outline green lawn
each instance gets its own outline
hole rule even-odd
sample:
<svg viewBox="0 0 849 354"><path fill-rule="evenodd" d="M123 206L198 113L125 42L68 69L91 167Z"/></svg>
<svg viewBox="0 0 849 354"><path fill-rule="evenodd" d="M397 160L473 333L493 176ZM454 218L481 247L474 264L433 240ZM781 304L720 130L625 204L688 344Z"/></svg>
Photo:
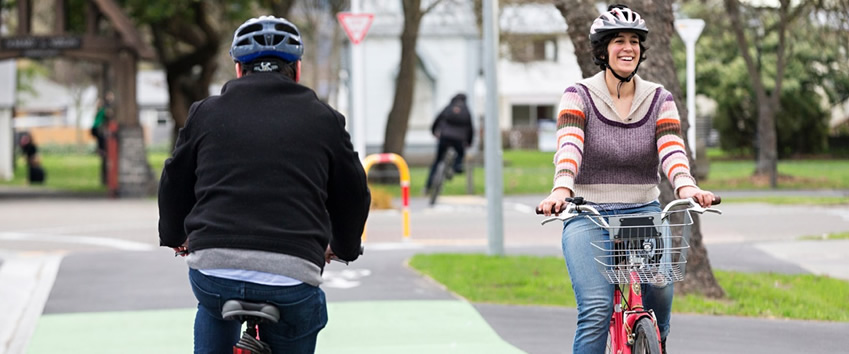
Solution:
<svg viewBox="0 0 849 354"><path fill-rule="evenodd" d="M799 238L802 240L844 240L849 239L849 232L842 232L838 233L833 233L818 235L813 235L803 236Z"/></svg>
<svg viewBox="0 0 849 354"><path fill-rule="evenodd" d="M524 305L537 305L575 307L576 304L565 264L561 257L508 256L502 257L468 254L431 254L414 256L410 261L411 266L446 286L449 290L462 296L472 302ZM849 282L821 276L807 275L788 275L768 273L744 273L717 271L715 275L728 296L724 299L715 300L693 295L675 297L672 311L705 314L835 321L849 321Z"/></svg>
<svg viewBox="0 0 849 354"><path fill-rule="evenodd" d="M99 160L96 155L68 150L45 150L41 156L47 173L46 187L76 191L104 191L99 182ZM507 195L548 193L551 187L553 170L552 153L524 150L508 150L503 153L504 160L503 173L504 190ZM790 160L779 162L779 172L784 176L779 182L780 189L849 189L849 160ZM708 178L700 184L705 188L713 190L733 190L768 189L762 181L754 181L749 177L754 169L754 161L718 160L711 164ZM736 200L737 201L779 203L846 204L846 198L801 198L769 197L757 199ZM415 166L410 168L411 176L411 194L420 195L429 169L425 166ZM467 177L460 174L446 184L443 193L447 195L466 194ZM484 167L473 168L474 194L483 195L485 182ZM168 154L168 152L149 152L149 161L157 177ZM19 161L15 178L11 181L0 183L8 185L26 185L23 162ZM400 197L400 189L397 183L377 186L392 195ZM730 203L735 200L724 199Z"/></svg>
<svg viewBox="0 0 849 354"><path fill-rule="evenodd" d="M46 179L43 188L80 192L105 192L107 188L100 183L100 158L92 153L57 153L48 151L39 153L46 173ZM22 186L27 185L26 176L26 167L23 159L19 158L17 162L14 177L11 181L0 181L0 185L17 185ZM149 153L148 159L154 171L154 175L158 178L167 155L166 153Z"/></svg>
<svg viewBox="0 0 849 354"><path fill-rule="evenodd" d="M553 176L552 153L522 150L509 150L504 152L503 182L505 194L509 195L528 194L545 194L550 192ZM779 162L779 174L784 176L779 180L779 189L849 189L849 159L845 160L792 160ZM767 181L752 180L751 175L755 168L754 161L720 160L711 163L708 178L700 183L703 188L710 190L769 190ZM745 199L723 199L728 202L761 202L779 204L849 204L847 198L831 197L816 198L798 197L762 197ZM454 178L446 184L443 191L445 195L466 194L467 176L461 175ZM411 189L413 193L421 193L427 174L427 167L411 167ZM484 167L475 167L474 172L474 194L484 195ZM399 186L389 184L378 186L396 196L400 195Z"/></svg>

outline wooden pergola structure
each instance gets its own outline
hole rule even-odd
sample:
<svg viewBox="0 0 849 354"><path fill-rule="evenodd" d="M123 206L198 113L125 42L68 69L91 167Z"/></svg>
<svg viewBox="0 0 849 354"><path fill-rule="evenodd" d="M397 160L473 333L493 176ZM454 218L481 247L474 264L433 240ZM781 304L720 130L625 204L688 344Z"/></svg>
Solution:
<svg viewBox="0 0 849 354"><path fill-rule="evenodd" d="M117 122L117 150L111 166L115 173L109 191L116 196L139 196L149 193L152 177L139 176L137 162L147 167L147 175L150 169L144 154L144 144L139 123L136 96L136 82L137 64L139 60L154 60L155 51L143 41L141 35L120 7L112 0L90 0L85 3L85 29L83 33L68 33L69 0L53 0L54 21L51 34L33 34L33 0L17 0L17 29L9 35L0 35L0 60L19 58L39 59L57 57L85 60L103 63L106 70L101 95L108 91L114 94L112 121ZM1 8L5 0L0 0Z"/></svg>

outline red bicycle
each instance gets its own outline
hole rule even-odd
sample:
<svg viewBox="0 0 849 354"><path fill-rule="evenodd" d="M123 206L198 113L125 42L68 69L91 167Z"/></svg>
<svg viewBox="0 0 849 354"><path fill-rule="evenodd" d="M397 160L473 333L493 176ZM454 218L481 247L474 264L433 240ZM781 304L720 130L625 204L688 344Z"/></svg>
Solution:
<svg viewBox="0 0 849 354"><path fill-rule="evenodd" d="M615 285L612 316L610 320L607 353L624 354L661 354L660 333L655 315L651 309L644 309L640 284L647 283L661 285L684 280L690 228L693 222L691 213L711 212L721 214L717 209L702 207L692 199L682 199L671 202L659 213L654 213L604 216L580 197L566 199L569 203L562 214L545 219L542 224L557 220L565 221L574 217L588 217L599 227L608 231L609 237L604 240L591 242L595 252L594 256L598 269L608 282ZM713 204L719 204L721 199L717 196Z"/></svg>

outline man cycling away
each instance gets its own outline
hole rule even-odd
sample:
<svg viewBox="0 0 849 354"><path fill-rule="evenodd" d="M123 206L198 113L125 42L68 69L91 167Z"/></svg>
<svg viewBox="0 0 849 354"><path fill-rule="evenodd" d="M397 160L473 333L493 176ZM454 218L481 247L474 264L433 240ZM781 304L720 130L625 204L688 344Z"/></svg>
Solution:
<svg viewBox="0 0 849 354"><path fill-rule="evenodd" d="M427 194L431 187L435 172L439 164L445 157L446 153L449 148L453 148L457 154L453 166L447 166L447 168L453 168L456 173L462 173L465 153L465 148L471 145L474 133L471 116L466 103L466 95L461 93L454 96L449 103L437 117L432 126L431 130L434 136L438 138L438 143L436 156L432 165L425 185L424 194Z"/></svg>
<svg viewBox="0 0 849 354"><path fill-rule="evenodd" d="M286 19L265 16L248 20L236 30L230 52L235 62L236 78L225 84L220 94L192 104L185 126L180 131L173 154L165 163L159 189L159 222L160 244L188 254L189 279L198 304L194 328L194 353L230 353L240 334L240 322L221 319L222 304L229 299L271 303L280 309L280 322L261 326L260 335L275 353L314 353L318 333L327 323L325 295L319 286L324 265L334 256L347 261L354 261L359 255L361 236L368 213L370 197L363 168L345 130L344 116L319 100L311 89L297 84L304 47L298 29Z"/></svg>

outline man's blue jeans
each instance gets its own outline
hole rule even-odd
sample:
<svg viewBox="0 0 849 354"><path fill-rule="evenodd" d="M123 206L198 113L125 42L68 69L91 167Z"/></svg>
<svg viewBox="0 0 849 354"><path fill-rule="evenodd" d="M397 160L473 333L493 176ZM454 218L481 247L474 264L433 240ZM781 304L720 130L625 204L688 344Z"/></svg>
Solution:
<svg viewBox="0 0 849 354"><path fill-rule="evenodd" d="M275 324L264 324L260 326L260 339L270 345L274 353L314 353L318 333L326 324L328 319L324 292L320 288L306 284L291 286L271 286L207 276L194 269L189 269L189 279L194 293L199 302L194 327L194 341L195 353L209 354L214 353L231 354L233 346L237 343L241 335L240 323L236 321L226 321L222 319L221 314L223 303L231 299L273 303L280 309L280 321Z"/></svg>
<svg viewBox="0 0 849 354"><path fill-rule="evenodd" d="M573 353L604 353L607 341L609 324L612 313L614 286L607 281L597 269L594 250L591 241L600 241L608 239L608 231L597 226L591 219L584 217L576 217L565 222L562 237L562 249L571 280L577 303L578 321L573 346ZM645 284L642 285L643 300L645 308L653 310L657 318L662 338L666 338L669 331L670 314L673 296L673 287L671 283L660 288ZM660 212L660 206L656 202L642 207L609 211L599 211L604 215L638 214L643 213Z"/></svg>

